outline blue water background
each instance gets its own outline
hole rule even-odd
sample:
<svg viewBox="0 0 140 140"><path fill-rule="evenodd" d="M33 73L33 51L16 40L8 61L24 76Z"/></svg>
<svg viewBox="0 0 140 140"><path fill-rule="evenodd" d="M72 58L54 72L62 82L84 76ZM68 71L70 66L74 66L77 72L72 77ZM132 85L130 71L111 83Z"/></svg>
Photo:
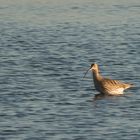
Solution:
<svg viewBox="0 0 140 140"><path fill-rule="evenodd" d="M99 140L103 139L108 140L138 140L140 136L140 61L140 0L103 0L41 0L0 0L0 140ZM103 76L124 81L124 82L133 83L135 87L125 92L125 96L106 98L93 102L94 95L98 93L93 86L92 77L90 71L82 82L82 78L85 72L93 62L98 63Z"/></svg>

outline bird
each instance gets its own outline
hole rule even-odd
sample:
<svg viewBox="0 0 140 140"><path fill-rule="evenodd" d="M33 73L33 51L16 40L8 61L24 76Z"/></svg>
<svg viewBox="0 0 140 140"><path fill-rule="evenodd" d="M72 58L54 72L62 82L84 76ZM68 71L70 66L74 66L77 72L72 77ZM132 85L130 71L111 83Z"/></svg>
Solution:
<svg viewBox="0 0 140 140"><path fill-rule="evenodd" d="M122 82L118 80L113 80L108 78L104 78L100 73L98 64L94 63L93 63L85 74L83 78L84 78L88 71L91 70L92 72L94 85L96 90L99 92L100 92L101 95L122 95L126 89L133 87L133 84L125 83Z"/></svg>

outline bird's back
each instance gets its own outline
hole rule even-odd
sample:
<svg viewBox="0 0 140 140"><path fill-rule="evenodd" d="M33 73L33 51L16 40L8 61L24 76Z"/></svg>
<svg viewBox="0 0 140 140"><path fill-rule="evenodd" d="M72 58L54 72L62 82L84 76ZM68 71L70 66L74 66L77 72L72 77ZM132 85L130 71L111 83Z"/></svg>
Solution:
<svg viewBox="0 0 140 140"><path fill-rule="evenodd" d="M133 85L129 84L123 83L117 80L112 80L107 78L103 78L103 79L99 81L100 86L100 90L102 91L99 91L105 94L115 95L119 94L123 94L123 91L126 89L131 87Z"/></svg>

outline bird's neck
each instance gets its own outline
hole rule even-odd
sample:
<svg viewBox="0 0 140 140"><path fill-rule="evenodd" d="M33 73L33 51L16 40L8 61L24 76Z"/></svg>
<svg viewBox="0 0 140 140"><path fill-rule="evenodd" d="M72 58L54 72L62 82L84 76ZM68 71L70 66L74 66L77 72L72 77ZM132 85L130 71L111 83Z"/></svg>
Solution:
<svg viewBox="0 0 140 140"><path fill-rule="evenodd" d="M92 71L93 75L93 79L94 81L98 81L102 79L102 77L99 72L99 70L94 71L93 69Z"/></svg>

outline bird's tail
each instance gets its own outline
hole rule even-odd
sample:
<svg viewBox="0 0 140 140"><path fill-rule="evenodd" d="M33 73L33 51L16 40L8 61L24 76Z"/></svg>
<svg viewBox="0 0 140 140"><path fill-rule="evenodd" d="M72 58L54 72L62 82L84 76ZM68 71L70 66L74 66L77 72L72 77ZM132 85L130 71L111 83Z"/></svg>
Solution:
<svg viewBox="0 0 140 140"><path fill-rule="evenodd" d="M125 89L127 89L135 86L133 85L135 84L125 84Z"/></svg>

